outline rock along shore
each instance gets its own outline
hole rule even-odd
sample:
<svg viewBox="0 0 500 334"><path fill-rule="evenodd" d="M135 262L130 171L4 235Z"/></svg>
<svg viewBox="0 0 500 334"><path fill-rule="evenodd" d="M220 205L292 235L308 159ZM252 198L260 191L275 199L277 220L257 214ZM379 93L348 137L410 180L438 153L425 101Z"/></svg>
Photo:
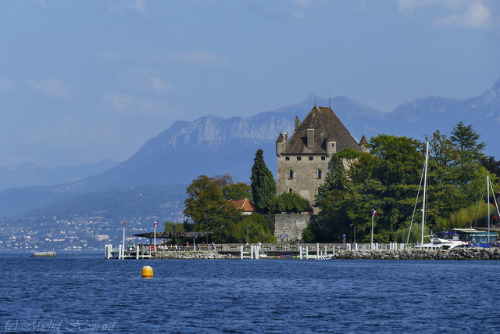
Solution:
<svg viewBox="0 0 500 334"><path fill-rule="evenodd" d="M395 250L390 251L386 250L360 251L337 251L332 259L367 259L390 260L500 260L500 249L476 248L469 248L467 249L437 250L423 250L417 249Z"/></svg>
<svg viewBox="0 0 500 334"><path fill-rule="evenodd" d="M435 250L408 249L404 250L336 250L334 256L328 253L328 257L332 259L363 259L386 260L500 260L500 249L496 248L492 249L484 248L471 248L467 249ZM241 259L234 254L220 254L216 251L165 251L153 254L152 259ZM261 259L274 259L279 258L279 256L270 256ZM288 258L298 258L298 256L292 256Z"/></svg>
<svg viewBox="0 0 500 334"><path fill-rule="evenodd" d="M237 258L229 254L220 254L215 251L164 251L162 252L157 252L153 254L152 258L155 259L233 259Z"/></svg>

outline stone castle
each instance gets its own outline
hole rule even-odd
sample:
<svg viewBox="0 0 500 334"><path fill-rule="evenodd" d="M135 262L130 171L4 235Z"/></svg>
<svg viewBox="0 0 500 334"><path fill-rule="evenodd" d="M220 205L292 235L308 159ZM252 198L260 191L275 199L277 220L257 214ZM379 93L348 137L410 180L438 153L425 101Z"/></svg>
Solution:
<svg viewBox="0 0 500 334"><path fill-rule="evenodd" d="M348 147L358 151L367 152L366 144L368 143L364 135L358 144L330 107L322 107L314 106L302 123L297 116L295 120L295 132L289 137L287 133L280 133L276 143L277 167L277 195L287 192L296 192L313 204L319 188L323 184L330 167L330 161L333 153L337 153Z"/></svg>

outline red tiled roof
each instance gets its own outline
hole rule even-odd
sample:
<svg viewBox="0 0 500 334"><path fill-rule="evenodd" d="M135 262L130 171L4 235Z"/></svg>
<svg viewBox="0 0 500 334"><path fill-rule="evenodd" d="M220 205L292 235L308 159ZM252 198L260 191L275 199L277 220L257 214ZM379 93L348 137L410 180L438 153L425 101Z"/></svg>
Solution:
<svg viewBox="0 0 500 334"><path fill-rule="evenodd" d="M242 199L234 200L235 199L231 200L232 204L239 210L243 211L244 212L253 212L257 210L256 206L247 199Z"/></svg>

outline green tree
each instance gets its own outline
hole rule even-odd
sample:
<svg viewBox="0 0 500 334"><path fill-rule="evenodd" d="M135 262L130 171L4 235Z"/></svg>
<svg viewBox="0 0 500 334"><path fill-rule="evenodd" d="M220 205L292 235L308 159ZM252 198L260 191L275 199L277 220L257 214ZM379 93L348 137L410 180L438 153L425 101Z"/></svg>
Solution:
<svg viewBox="0 0 500 334"><path fill-rule="evenodd" d="M244 216L242 220L236 227L234 233L234 241L242 243L246 242L251 243L256 243L260 242L271 243L275 242L276 240L270 229L267 221L262 215L254 213L255 214Z"/></svg>
<svg viewBox="0 0 500 334"><path fill-rule="evenodd" d="M272 200L276 197L276 184L273 175L267 167L264 160L263 154L263 150L259 149L256 153L254 161L254 165L252 166L251 183L252 197L255 204L259 212L265 213L269 211L269 205Z"/></svg>
<svg viewBox="0 0 500 334"><path fill-rule="evenodd" d="M185 231L183 223L169 222L165 222L164 227L164 231L167 232L183 232Z"/></svg>
<svg viewBox="0 0 500 334"><path fill-rule="evenodd" d="M297 213L309 211L311 210L310 202L296 193L290 193L286 192L281 194L272 200L269 205L270 212L277 213L287 212L288 213Z"/></svg>
<svg viewBox="0 0 500 334"><path fill-rule="evenodd" d="M461 120L454 128L451 133L450 139L458 148L461 154L466 154L470 156L473 160L477 161L484 157L483 151L485 147L485 143L483 142L479 143L479 135L472 129L472 125L465 126Z"/></svg>
<svg viewBox="0 0 500 334"><path fill-rule="evenodd" d="M315 199L316 203L316 206L320 206L325 199L328 194L334 191L345 190L346 180L343 169L342 163L342 159L337 154L333 154L330 163L330 168L326 176L325 181L318 191L318 194Z"/></svg>
<svg viewBox="0 0 500 334"><path fill-rule="evenodd" d="M497 175L496 176L500 178L500 161L496 161L494 156L491 156L483 158L480 162L490 173Z"/></svg>
<svg viewBox="0 0 500 334"><path fill-rule="evenodd" d="M332 157L332 169L318 195L316 201L320 209L318 216L311 224L316 241L341 241L343 234L350 235L351 229L356 228L358 241L369 241L371 232L371 217L374 208L380 213L376 218L375 233L375 240L382 242L390 241L395 231L411 216L416 190L423 161L422 147L421 143L410 138L382 135L371 138L370 142L371 154L361 154L352 165L350 169L345 176L342 167L342 163L338 157Z"/></svg>
<svg viewBox="0 0 500 334"><path fill-rule="evenodd" d="M332 170L316 198L316 204L321 210L306 232L309 238L312 233L315 241L341 241L342 234L348 234L354 226L357 232L357 240L366 242L370 240L372 210L376 209L379 213L375 220L374 239L379 242L387 242L391 240L401 240L407 233L412 216L415 209L414 223L421 221L421 210L416 210L415 206L421 207L422 196L415 202L423 169L425 154L425 143L409 138L384 135L370 138L370 154L361 154L353 163L351 169L343 174L340 161L332 158ZM485 187L486 169L473 159L476 155L467 151L471 146L463 145L464 151L460 151L460 146L450 138L436 130L430 139L430 154L427 185L426 228L437 230L447 229L466 225L464 219L460 220L454 217L467 217L461 209L480 199ZM481 149L482 145L474 146Z"/></svg>
<svg viewBox="0 0 500 334"><path fill-rule="evenodd" d="M227 186L223 188L223 196L224 198L229 200L234 199L247 199L251 200L252 199L251 188L248 184L244 183L235 183Z"/></svg>
<svg viewBox="0 0 500 334"><path fill-rule="evenodd" d="M228 177L218 177L210 178L202 174L190 184L186 189L188 197L185 201L185 207L184 214L192 220L195 224L195 229L199 231L212 231L212 240L216 242L228 242L232 240L232 234L236 225L241 219L241 215L234 205L228 200L223 197L223 188L228 185Z"/></svg>

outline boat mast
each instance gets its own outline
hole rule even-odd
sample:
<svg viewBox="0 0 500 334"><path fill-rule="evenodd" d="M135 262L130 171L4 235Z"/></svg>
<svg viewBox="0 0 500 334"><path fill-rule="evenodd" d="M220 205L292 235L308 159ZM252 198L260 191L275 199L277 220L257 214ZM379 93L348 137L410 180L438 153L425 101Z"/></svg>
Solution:
<svg viewBox="0 0 500 334"><path fill-rule="evenodd" d="M427 142L426 145L426 155L424 167L425 167L424 174L424 181L423 196L422 217L422 222L421 241L422 246L424 243L424 235L425 215L426 194L427 176L428 163L429 147L429 142Z"/></svg>
<svg viewBox="0 0 500 334"><path fill-rule="evenodd" d="M490 244L490 203L489 186L489 174L488 174L486 179L487 185L487 215L488 233L488 244Z"/></svg>

